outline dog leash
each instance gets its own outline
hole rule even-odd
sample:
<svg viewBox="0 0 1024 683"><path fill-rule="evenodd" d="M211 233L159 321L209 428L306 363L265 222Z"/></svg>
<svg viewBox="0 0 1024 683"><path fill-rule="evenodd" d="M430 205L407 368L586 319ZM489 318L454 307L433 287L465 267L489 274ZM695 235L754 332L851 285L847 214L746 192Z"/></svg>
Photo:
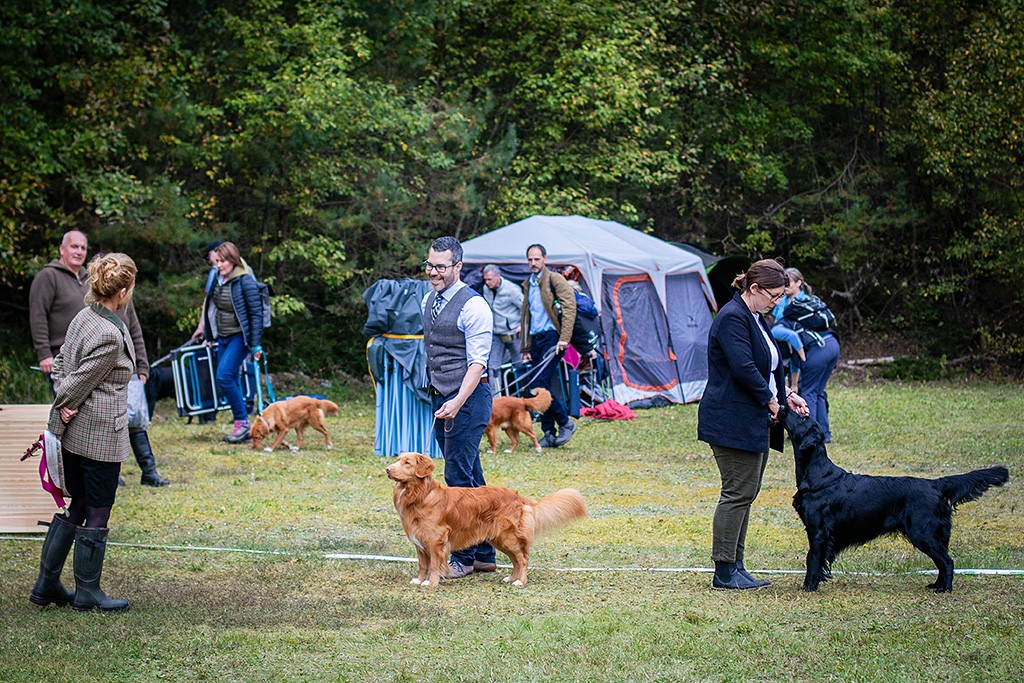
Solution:
<svg viewBox="0 0 1024 683"><path fill-rule="evenodd" d="M446 423L444 429L445 433L449 433L453 429L454 423L454 418L446 418L445 421ZM431 425L429 431L430 434L433 434L437 419L435 415L432 420Z"/></svg>
<svg viewBox="0 0 1024 683"><path fill-rule="evenodd" d="M520 382L527 386L535 375L539 374L545 367L551 363L556 354L556 348L552 347L547 350L539 364L523 375ZM446 423L444 429L445 433L450 433L454 427L454 418L446 418ZM429 432L433 434L437 419L435 414L432 420Z"/></svg>
<svg viewBox="0 0 1024 683"><path fill-rule="evenodd" d="M269 373L267 369L267 356L266 351L260 348L261 354L261 359L253 361L257 403L257 415L261 414L265 406L263 399L262 388L260 374L260 363L263 362L264 375L266 379L267 388L269 403L277 402L273 391Z"/></svg>
<svg viewBox="0 0 1024 683"><path fill-rule="evenodd" d="M546 352L539 363L528 371L524 373L522 377L518 378L518 383L524 386L528 386L538 374L552 362L556 354L556 347L552 346Z"/></svg>

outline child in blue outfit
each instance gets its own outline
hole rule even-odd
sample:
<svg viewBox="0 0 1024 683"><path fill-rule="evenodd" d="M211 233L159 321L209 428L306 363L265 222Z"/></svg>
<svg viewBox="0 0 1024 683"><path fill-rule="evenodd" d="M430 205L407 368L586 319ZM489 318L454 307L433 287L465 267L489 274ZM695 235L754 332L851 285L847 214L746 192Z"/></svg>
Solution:
<svg viewBox="0 0 1024 683"><path fill-rule="evenodd" d="M789 361L789 368L788 372L790 388L794 391L799 391L799 383L800 371L806 359L804 345L799 332L782 321L786 307L790 301L808 298L809 289L799 271L795 268L787 268L786 272L790 279L784 295L775 306L772 313L775 322L771 329L772 336L778 341L787 343L792 351Z"/></svg>

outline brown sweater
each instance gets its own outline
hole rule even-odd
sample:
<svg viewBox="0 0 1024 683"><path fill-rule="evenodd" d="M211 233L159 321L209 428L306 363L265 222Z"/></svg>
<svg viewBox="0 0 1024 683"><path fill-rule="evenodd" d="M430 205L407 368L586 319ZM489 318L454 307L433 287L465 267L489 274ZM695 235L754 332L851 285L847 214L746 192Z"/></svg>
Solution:
<svg viewBox="0 0 1024 683"><path fill-rule="evenodd" d="M84 296L89 290L87 270L83 267L77 276L57 259L42 268L32 281L29 297L29 319L33 345L38 359L55 358L64 342L68 327L77 314L85 307ZM136 373L149 376L149 368L144 339L134 306L130 303L126 308L120 310L116 313L125 323L131 336L136 356Z"/></svg>

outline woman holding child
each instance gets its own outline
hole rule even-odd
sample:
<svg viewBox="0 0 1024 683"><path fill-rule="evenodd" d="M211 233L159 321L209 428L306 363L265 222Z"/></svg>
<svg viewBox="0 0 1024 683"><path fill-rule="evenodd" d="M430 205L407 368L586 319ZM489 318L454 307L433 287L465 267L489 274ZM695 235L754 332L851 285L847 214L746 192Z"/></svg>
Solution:
<svg viewBox="0 0 1024 683"><path fill-rule="evenodd" d="M840 347L837 337L829 328L817 331L806 328L785 314L790 303L812 299L812 288L806 282L801 272L796 268L791 267L784 269L791 283L785 288L785 294L774 307L772 315L776 322L771 329L775 338L788 344L793 353L790 360L791 389L800 393L807 402L811 417L821 426L827 444L831 442L831 436L826 387L832 373L837 366L840 354Z"/></svg>

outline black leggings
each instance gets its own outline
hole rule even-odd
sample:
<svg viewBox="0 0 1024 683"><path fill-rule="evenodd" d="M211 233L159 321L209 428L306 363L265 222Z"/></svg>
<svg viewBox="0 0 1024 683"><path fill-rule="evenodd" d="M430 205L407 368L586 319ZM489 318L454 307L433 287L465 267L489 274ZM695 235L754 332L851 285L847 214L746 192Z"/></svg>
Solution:
<svg viewBox="0 0 1024 683"><path fill-rule="evenodd" d="M68 507L68 521L73 524L89 528L107 528L112 507L90 507L84 499L73 499Z"/></svg>

